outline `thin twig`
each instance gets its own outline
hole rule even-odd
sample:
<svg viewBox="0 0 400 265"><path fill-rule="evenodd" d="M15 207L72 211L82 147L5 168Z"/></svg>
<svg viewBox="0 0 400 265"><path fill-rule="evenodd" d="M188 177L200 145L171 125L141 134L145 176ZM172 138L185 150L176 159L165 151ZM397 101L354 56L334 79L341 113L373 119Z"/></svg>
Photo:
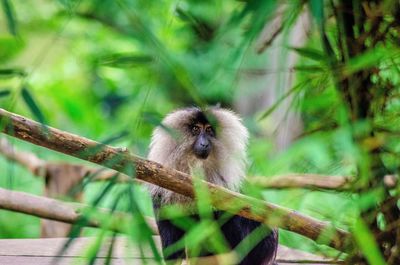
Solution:
<svg viewBox="0 0 400 265"><path fill-rule="evenodd" d="M284 11L285 11L282 6L276 11L276 13L269 23L268 22L263 31L261 35L261 40L259 41L260 43L256 49L256 52L259 54L263 53L273 42L280 34L282 31L284 27L284 20L283 22Z"/></svg>

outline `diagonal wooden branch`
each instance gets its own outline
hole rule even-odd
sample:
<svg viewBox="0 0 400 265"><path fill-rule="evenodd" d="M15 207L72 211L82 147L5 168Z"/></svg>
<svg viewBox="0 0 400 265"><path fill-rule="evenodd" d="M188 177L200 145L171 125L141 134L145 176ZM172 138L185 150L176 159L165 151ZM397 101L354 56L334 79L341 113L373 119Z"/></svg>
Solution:
<svg viewBox="0 0 400 265"><path fill-rule="evenodd" d="M97 215L91 215L85 226L92 227L101 227L101 219L108 216L115 218L114 222L111 222L107 228L113 231L120 232L122 231L123 224L128 225L131 220L131 216L127 214L119 212L114 212L110 216L110 211L106 209L92 207L87 205L76 203L68 203L53 199L10 190L0 188L0 209L8 210L18 212L56 221L73 224L79 221L83 217L82 213L95 210ZM145 218L148 225L152 230L154 234L158 234L158 230L155 221L151 218Z"/></svg>
<svg viewBox="0 0 400 265"><path fill-rule="evenodd" d="M115 148L72 134L50 127L43 129L43 125L21 116L0 109L0 124L3 132L20 139L60 152L111 168L118 171L189 197L195 197L195 192L192 183L192 177L187 174L165 167L160 164L132 155L125 149ZM330 246L344 251L350 242L350 234L344 230L333 227L329 222L324 222L301 214L286 208L240 194L231 191L213 184L202 181L201 183L208 186L213 206L219 209L240 215L244 217L258 221L303 235L314 240L319 240Z"/></svg>
<svg viewBox="0 0 400 265"><path fill-rule="evenodd" d="M135 181L139 181L133 179L125 174L121 174L114 170L110 169L90 167L85 165L61 162L52 162L41 160L34 154L30 152L17 150L4 138L0 138L0 153L10 160L16 162L25 167L35 175L41 177L45 175L44 172L45 170L58 165L62 166L69 165L77 167L81 167L82 178L87 175L94 175L93 181L107 181L115 178L115 174L119 174L115 182L124 183ZM283 175L270 177L258 176L252 176L247 178L248 183L259 188L272 189L282 189L299 188L308 189L349 190L352 178L348 176L330 176L315 174L304 174L294 173ZM395 176L385 176L385 180L384 184L389 187L394 187L397 182Z"/></svg>

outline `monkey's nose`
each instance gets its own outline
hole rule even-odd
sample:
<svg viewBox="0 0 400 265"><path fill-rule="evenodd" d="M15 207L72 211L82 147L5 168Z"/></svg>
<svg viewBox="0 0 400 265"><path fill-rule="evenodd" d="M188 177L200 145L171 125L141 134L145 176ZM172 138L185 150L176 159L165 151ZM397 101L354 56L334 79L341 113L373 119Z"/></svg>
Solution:
<svg viewBox="0 0 400 265"><path fill-rule="evenodd" d="M208 148L209 147L209 143L207 142L204 142L200 143L201 147L204 148Z"/></svg>
<svg viewBox="0 0 400 265"><path fill-rule="evenodd" d="M201 140L196 142L194 146L193 150L196 156L201 159L205 159L207 158L209 154L211 149L211 145L210 145L209 141L201 139Z"/></svg>

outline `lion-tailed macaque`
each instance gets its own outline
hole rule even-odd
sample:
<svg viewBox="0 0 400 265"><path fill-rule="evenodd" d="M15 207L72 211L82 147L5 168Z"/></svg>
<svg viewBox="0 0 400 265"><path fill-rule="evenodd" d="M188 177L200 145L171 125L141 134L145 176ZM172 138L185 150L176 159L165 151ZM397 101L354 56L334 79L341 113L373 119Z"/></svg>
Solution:
<svg viewBox="0 0 400 265"><path fill-rule="evenodd" d="M248 132L238 116L233 112L229 110L215 107L202 110L194 107L177 110L167 115L160 125L154 130L150 147L148 158L165 166L193 175L200 171L206 181L222 186L233 191L240 191L241 183L245 176L246 162L246 150L248 139ZM278 235L276 230L268 228L260 223L234 214L226 221L221 224L220 228L228 247L233 251L243 239L250 246L246 256L240 258L239 264L248 265L274 264L278 242ZM158 215L161 206L173 204L188 205L194 200L154 185L149 184L149 189L152 197L163 250L184 238L186 232L174 223L174 220L160 219ZM187 251L181 248L167 255L164 251L164 257L167 261L181 260L186 258ZM214 255L206 246L198 256L202 257ZM214 211L214 219L219 220L225 213L221 211ZM250 237L258 239L249 242L246 238L253 230L257 235ZM192 216L195 220L199 220L199 216L194 212Z"/></svg>

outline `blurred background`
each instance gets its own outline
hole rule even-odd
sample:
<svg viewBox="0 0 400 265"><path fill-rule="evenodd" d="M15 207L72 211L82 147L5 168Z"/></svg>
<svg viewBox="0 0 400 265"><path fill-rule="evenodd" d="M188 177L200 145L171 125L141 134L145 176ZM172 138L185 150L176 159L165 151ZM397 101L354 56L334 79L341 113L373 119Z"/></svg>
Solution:
<svg viewBox="0 0 400 265"><path fill-rule="evenodd" d="M363 132L369 128L365 123L351 118L352 113L343 94L325 41L331 44L333 56L340 57L343 49L339 16L341 1L206 1L183 0L170 1L126 0L110 1L88 0L39 0L35 1L3 0L0 19L0 107L60 129L115 146L126 147L135 154L146 158L151 132L166 113L180 107L216 105L232 109L241 115L251 134L248 176L262 176L266 178L291 173L309 173L333 176L354 176L367 171L369 157L354 139L354 132ZM342 228L348 228L359 214L358 206L375 205L377 200L374 193L364 196L350 192L340 192L315 189L262 189L255 193L268 201L291 208L322 220L328 220ZM371 48L379 47L357 61L344 59L345 67L343 71L350 75L365 68L375 67L380 69L373 73L372 82L389 85L392 93L386 97L398 95L399 72L397 44L393 41L379 46L366 36L363 41ZM46 184L45 179L32 175L25 167L0 157L0 187L43 195ZM0 238L34 238L40 236L40 222L38 218L0 210ZM292 247L335 256L335 251L293 233L282 230L279 243ZM8 137L15 149L31 152L45 161L60 161L81 164L87 163ZM399 143L395 139L385 138L393 150L384 154L384 165L393 172L397 171ZM90 183L84 187L83 202L92 204L108 183ZM137 204L146 215L152 215L151 204L141 187L137 186ZM395 18L389 1L382 1L380 17L383 25L391 24ZM399 101L393 100L390 104L390 112L381 123L397 126ZM116 195L124 187L114 186L99 204L106 207L113 203ZM383 38L396 38L397 27L394 23ZM367 16L371 23L363 28L370 33L374 16ZM84 235L98 234L97 229L85 229ZM354 17L365 12L354 8Z"/></svg>

